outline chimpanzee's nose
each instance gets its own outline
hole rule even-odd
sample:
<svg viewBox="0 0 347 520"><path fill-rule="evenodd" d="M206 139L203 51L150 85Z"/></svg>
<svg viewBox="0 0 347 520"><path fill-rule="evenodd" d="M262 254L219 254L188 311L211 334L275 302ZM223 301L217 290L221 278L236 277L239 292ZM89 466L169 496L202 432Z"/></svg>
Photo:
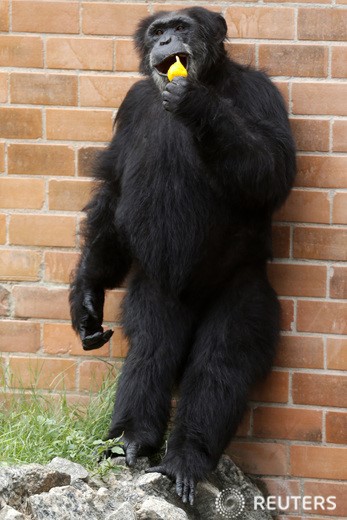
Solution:
<svg viewBox="0 0 347 520"><path fill-rule="evenodd" d="M160 44L161 46L166 45L170 43L171 43L172 39L171 36L169 36L163 39L161 39Z"/></svg>

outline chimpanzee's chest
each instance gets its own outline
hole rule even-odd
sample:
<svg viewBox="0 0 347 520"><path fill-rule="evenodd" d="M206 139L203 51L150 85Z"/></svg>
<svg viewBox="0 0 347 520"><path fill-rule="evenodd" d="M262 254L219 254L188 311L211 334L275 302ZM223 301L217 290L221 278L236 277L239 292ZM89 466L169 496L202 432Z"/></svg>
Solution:
<svg viewBox="0 0 347 520"><path fill-rule="evenodd" d="M182 286L186 273L190 272L200 256L209 233L211 219L215 218L213 209L216 203L214 194L209 184L209 179L199 156L191 131L160 107L163 118L148 118L145 124L141 122L142 128L137 128L133 136L129 136L129 151L123 173L120 199L116 216L118 226L125 235L133 253L145 270L152 276L157 276L164 282L171 286Z"/></svg>

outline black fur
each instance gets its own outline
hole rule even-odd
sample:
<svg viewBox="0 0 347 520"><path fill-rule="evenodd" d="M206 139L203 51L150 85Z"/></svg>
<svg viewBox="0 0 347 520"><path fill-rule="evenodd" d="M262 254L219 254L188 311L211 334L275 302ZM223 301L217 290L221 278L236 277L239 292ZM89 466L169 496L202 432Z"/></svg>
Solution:
<svg viewBox="0 0 347 520"><path fill-rule="evenodd" d="M161 13L142 21L135 39L141 56L141 70L148 76L130 89L117 115L115 134L107 150L103 152L96 170L100 185L88 207L82 256L72 285L70 299L73 326L80 334L86 348L97 348L110 338L103 336L102 313L105 289L118 286L132 267L128 290L123 309L123 325L131 346L119 384L109 438L125 433L128 463L133 465L138 454L155 452L161 445L168 421L173 387L179 385L180 397L174 427L169 439L167 452L158 470L176 480L178 494L193 502L195 483L215 467L221 454L235 432L245 409L250 386L270 370L279 333L279 306L277 298L267 279L266 262L271 256L271 215L287 198L295 173L295 150L283 101L277 89L263 73L240 65L227 58L223 43L226 32L225 22L221 16L201 8L191 8L172 14ZM189 47L192 77L175 79L160 90L149 58L156 44L149 34L151 23L166 17L173 25L178 15L191 19L191 27L176 39Z"/></svg>

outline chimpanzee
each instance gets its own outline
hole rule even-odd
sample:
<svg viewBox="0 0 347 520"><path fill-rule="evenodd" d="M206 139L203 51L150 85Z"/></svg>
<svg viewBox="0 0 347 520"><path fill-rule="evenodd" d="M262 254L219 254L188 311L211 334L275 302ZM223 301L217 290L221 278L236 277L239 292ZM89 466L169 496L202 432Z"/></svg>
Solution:
<svg viewBox="0 0 347 520"><path fill-rule="evenodd" d="M196 483L212 471L237 428L245 410L250 386L270 371L279 332L279 305L277 296L267 280L266 264L271 255L271 216L287 198L295 176L295 149L282 96L264 73L239 64L228 58L224 45L228 28L222 15L195 6L171 13L161 12L142 20L135 35L135 41L141 60L140 70L146 77L132 86L118 111L114 138L101 155L95 169L98 187L86 209L87 214L81 258L72 283L70 297L72 322L86 350L99 348L110 339L113 331L102 329L104 291L118 286L128 276L128 288L122 310L122 321L130 346L120 379L108 439L124 434L127 464L134 465L138 456L156 452L161 445L167 426L173 389L179 387L178 406L166 453L160 465L149 470L164 473L175 481L178 495L193 504ZM168 80L167 74L178 55L189 76Z"/></svg>

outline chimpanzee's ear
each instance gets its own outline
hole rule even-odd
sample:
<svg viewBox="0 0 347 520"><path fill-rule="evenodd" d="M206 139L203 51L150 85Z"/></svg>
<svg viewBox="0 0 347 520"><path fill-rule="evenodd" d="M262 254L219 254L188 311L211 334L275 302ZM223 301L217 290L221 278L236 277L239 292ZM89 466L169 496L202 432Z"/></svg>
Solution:
<svg viewBox="0 0 347 520"><path fill-rule="evenodd" d="M217 39L219 43L221 43L225 40L227 33L227 26L225 18L220 14L216 12L215 16L216 30L216 39Z"/></svg>

